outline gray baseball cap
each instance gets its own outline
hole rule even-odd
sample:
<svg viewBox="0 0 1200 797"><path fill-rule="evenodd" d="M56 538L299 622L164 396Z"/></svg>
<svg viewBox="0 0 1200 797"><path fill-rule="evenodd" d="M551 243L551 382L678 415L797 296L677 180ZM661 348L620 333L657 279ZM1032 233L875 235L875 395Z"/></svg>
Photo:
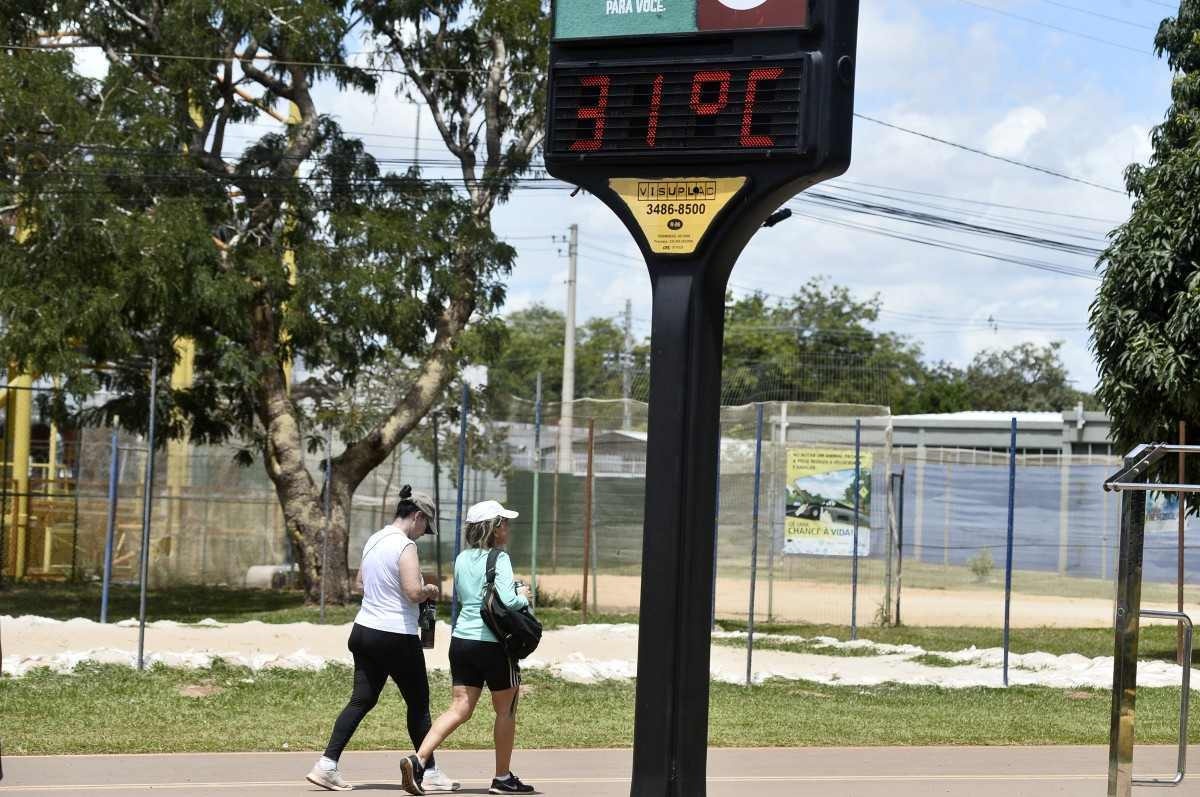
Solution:
<svg viewBox="0 0 1200 797"><path fill-rule="evenodd" d="M406 484L402 489L400 499L397 505L397 515L401 506L407 502L412 504L430 520L425 534L434 534L433 526L436 521L436 508L432 497L424 492L413 490Z"/></svg>

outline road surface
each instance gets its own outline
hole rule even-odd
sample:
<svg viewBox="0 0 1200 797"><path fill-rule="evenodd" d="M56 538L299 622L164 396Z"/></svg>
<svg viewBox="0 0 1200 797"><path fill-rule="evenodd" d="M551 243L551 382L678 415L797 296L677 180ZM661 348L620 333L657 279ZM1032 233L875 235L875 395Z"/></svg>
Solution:
<svg viewBox="0 0 1200 797"><path fill-rule="evenodd" d="M939 748L838 748L710 750L708 797L758 796L765 797L912 797L932 795L962 795L966 797L1093 797L1106 793L1107 749L1098 747ZM325 794L302 779L317 756L311 752L272 753L5 757L0 792L5 797L48 795L144 794L157 792L178 797L195 797L241 793L273 796ZM628 797L631 760L630 750L576 750L572 751L518 751L513 764L519 776L550 797ZM343 775L362 793L399 794L398 753L350 752L342 758ZM460 794L485 794L491 777L491 753L486 751L446 752L440 755L441 767L464 784ZM1162 774L1174 765L1173 748L1139 748L1136 759L1142 775ZM1175 794L1200 795L1200 778L1185 782Z"/></svg>

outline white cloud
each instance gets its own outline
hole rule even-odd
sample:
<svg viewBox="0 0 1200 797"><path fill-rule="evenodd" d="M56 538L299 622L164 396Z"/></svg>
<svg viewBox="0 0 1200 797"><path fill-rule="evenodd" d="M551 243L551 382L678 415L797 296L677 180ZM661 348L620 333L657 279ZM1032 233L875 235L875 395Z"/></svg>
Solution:
<svg viewBox="0 0 1200 797"><path fill-rule="evenodd" d="M1015 157L1023 153L1032 138L1046 129L1048 124L1046 116L1039 109L1026 106L1012 110L998 123L989 130L984 138L986 150L995 154L1010 157Z"/></svg>

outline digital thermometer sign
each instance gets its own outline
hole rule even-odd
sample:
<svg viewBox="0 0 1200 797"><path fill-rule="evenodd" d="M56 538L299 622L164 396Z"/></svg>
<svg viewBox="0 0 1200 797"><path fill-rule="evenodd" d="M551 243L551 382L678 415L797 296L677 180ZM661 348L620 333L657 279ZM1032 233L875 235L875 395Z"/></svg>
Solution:
<svg viewBox="0 0 1200 797"><path fill-rule="evenodd" d="M551 116L547 147L550 157L580 155L645 160L672 154L800 154L804 148L804 97L809 58L803 56L770 60L711 61L700 64L619 64L556 69L551 89Z"/></svg>

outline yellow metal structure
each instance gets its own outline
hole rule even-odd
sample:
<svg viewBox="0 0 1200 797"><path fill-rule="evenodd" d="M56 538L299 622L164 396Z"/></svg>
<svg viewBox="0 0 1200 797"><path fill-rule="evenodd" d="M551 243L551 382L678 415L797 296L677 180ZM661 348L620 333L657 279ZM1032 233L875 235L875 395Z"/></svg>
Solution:
<svg viewBox="0 0 1200 797"><path fill-rule="evenodd" d="M57 480L58 472L58 425L52 422L49 431L47 462L45 466L45 474L44 491L51 505L58 490ZM53 569L53 549L54 535L51 524L44 524L42 565L41 570L43 574L50 574Z"/></svg>
<svg viewBox="0 0 1200 797"><path fill-rule="evenodd" d="M283 252L282 262L287 271L289 283L294 286L297 280L297 271L295 251L289 248ZM289 113L287 119L287 124L292 127L301 123L301 119L298 107L295 103L289 102ZM289 390L292 382L293 365L290 359L283 363L285 382ZM289 213L285 226L289 233L295 225L294 217ZM286 343L290 338L286 329L280 331L281 341Z"/></svg>
<svg viewBox="0 0 1200 797"><path fill-rule="evenodd" d="M5 518L9 533L11 558L6 556L6 560L11 562L10 574L16 578L23 578L26 572L29 518L30 469L33 378L27 375L10 376L6 403L7 407L5 430L5 472L8 491L11 499L9 516Z"/></svg>
<svg viewBox="0 0 1200 797"><path fill-rule="evenodd" d="M185 435L179 438L170 438L166 445L167 464L166 469L167 490L169 498L167 527L169 540L168 557L173 572L177 563L178 552L180 547L176 538L183 530L183 497L191 482L189 438ZM176 359L171 375L170 386L172 391L186 390L194 384L195 344L191 338L179 338L174 345Z"/></svg>

